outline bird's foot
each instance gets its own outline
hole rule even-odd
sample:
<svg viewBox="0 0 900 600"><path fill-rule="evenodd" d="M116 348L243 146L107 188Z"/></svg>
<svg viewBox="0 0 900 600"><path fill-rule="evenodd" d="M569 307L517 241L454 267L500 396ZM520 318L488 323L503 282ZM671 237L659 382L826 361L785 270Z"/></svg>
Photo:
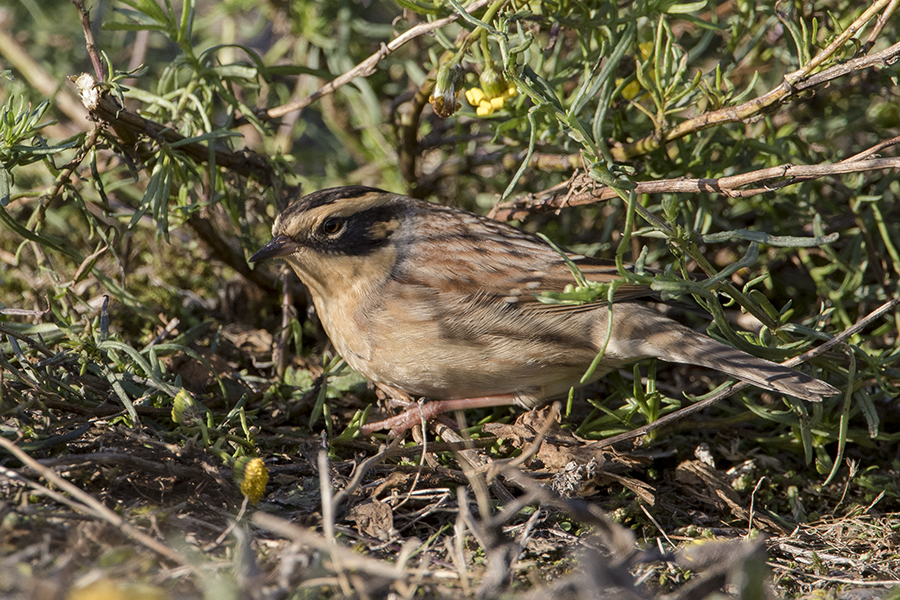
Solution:
<svg viewBox="0 0 900 600"><path fill-rule="evenodd" d="M489 407L504 406L515 404L515 397L512 393L503 395L435 401L420 403L409 403L406 411L393 417L364 425L359 429L360 433L367 435L377 431L390 430L390 436L394 438L420 423L427 422L437 416L450 411Z"/></svg>

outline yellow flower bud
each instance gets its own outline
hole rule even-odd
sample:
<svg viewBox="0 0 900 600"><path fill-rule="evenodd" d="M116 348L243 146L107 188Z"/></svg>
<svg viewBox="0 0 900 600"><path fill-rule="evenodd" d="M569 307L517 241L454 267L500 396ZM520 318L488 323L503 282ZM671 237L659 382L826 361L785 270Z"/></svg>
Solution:
<svg viewBox="0 0 900 600"><path fill-rule="evenodd" d="M494 111L494 106L493 108L491 101L486 100L481 101L476 109L476 115L480 117L486 117L492 115Z"/></svg>
<svg viewBox="0 0 900 600"><path fill-rule="evenodd" d="M474 107L478 107L485 98L484 92L479 88L470 88L465 93L466 98L470 105Z"/></svg>
<svg viewBox="0 0 900 600"><path fill-rule="evenodd" d="M255 457L245 457L237 458L234 467L234 477L240 488L242 493L247 497L251 504L255 504L263 497L268 479L269 475L268 469L261 458Z"/></svg>
<svg viewBox="0 0 900 600"><path fill-rule="evenodd" d="M171 417L174 423L189 426L195 426L204 419L207 411L206 407L196 401L191 394L184 389L180 389L174 398L171 413Z"/></svg>

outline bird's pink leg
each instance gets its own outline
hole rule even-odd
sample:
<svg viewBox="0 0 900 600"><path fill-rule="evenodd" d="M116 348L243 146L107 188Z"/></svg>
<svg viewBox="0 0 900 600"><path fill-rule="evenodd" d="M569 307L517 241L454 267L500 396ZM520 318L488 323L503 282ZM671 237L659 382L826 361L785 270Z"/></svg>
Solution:
<svg viewBox="0 0 900 600"><path fill-rule="evenodd" d="M511 405L515 403L515 396L511 393L502 395L426 402L422 404L414 404L402 414L377 422L363 425L360 429L360 433L367 435L375 431L389 429L392 436L398 435L424 421L428 421L436 416L450 411Z"/></svg>

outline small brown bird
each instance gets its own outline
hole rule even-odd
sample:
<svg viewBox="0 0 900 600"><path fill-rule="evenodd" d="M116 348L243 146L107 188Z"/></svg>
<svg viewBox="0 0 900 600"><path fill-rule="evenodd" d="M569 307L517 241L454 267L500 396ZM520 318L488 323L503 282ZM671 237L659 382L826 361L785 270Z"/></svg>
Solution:
<svg viewBox="0 0 900 600"><path fill-rule="evenodd" d="M547 304L536 299L544 291L560 291L575 278L560 253L535 235L471 213L372 188L351 186L322 190L293 201L275 220L272 240L250 258L250 262L283 256L309 289L319 317L335 348L354 369L374 381L413 395L446 402L427 402L422 412L411 412L365 428L369 431L382 427L401 430L444 410L514 404L529 408L566 392L580 380L606 342L609 314L607 302L575 305ZM614 369L647 357L714 368L764 389L814 402L839 392L831 385L798 371L753 356L686 327L647 306L639 298L653 295L648 287L628 283L617 290L613 305L612 332L592 381ZM620 279L612 262L568 254L587 279L603 283Z"/></svg>

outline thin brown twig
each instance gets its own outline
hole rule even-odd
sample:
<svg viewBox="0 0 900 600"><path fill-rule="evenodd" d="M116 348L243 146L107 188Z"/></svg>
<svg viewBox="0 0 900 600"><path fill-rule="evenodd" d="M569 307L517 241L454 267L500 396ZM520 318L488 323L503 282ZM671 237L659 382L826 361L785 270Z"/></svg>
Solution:
<svg viewBox="0 0 900 600"><path fill-rule="evenodd" d="M855 579L827 576L789 568L775 562L767 562L766 564L773 568L783 572L790 573L794 575L811 578L816 580L849 585L851 588L856 587L888 587L892 588L898 585L898 580L871 580Z"/></svg>
<svg viewBox="0 0 900 600"><path fill-rule="evenodd" d="M358 77L371 75L380 61L405 44L414 39L456 21L460 16L455 13L444 18L415 26L395 38L376 52L349 70L320 88L312 94L300 100L293 101L281 106L270 109L264 115L271 119L278 118L291 112L303 109L322 97L333 92ZM478 0L465 8L469 15L485 6L491 0Z"/></svg>
<svg viewBox="0 0 900 600"><path fill-rule="evenodd" d="M51 189L45 196L41 198L41 203L38 210L42 212L45 208L45 198L51 200L59 194L63 186L67 183L74 172L87 157L90 151L95 145L99 136L100 128L94 127L80 147L75 157L62 167Z"/></svg>
<svg viewBox="0 0 900 600"><path fill-rule="evenodd" d="M420 180L417 171L417 165L421 150L418 137L420 119L428 98L428 85L427 80L425 84L417 89L410 103L408 112L404 116L403 121L397 132L400 143L398 150L398 161L401 174L412 194L417 197L423 198L431 192L431 186Z"/></svg>
<svg viewBox="0 0 900 600"><path fill-rule="evenodd" d="M768 480L767 476L763 476L758 479L751 493L750 500L750 506L748 510L748 516L747 535L745 539L749 539L750 534L753 530L753 522L755 511L756 493L763 482Z"/></svg>
<svg viewBox="0 0 900 600"><path fill-rule="evenodd" d="M69 497L64 494L23 476L15 470L0 466L0 476L17 483L31 488L35 492L70 508L77 513L90 513L90 509L83 504Z"/></svg>
<svg viewBox="0 0 900 600"><path fill-rule="evenodd" d="M593 449L602 448L643 436L662 427L684 419L726 398L736 392L750 386L750 384L742 381L734 384L711 397L664 416L649 424L624 433L591 443L589 447ZM792 367L807 361L826 352L836 345L841 343L867 326L895 307L900 304L900 298L894 298L873 311L839 334L817 347L805 353L781 363L784 367Z"/></svg>
<svg viewBox="0 0 900 600"><path fill-rule="evenodd" d="M854 22L843 31L824 49L806 65L797 71L785 77L787 83L794 85L824 63L857 33L865 27L866 23L885 7L890 5L894 0L878 0L858 17Z"/></svg>
<svg viewBox="0 0 900 600"><path fill-rule="evenodd" d="M460 462L461 467L466 470L464 463L467 462L470 470L488 463L487 459L482 455L474 450L471 440L464 440L456 431L439 421L431 422L436 434L446 441L453 442L465 442L469 444L469 448L465 450L460 450L456 452L457 458ZM505 504L511 502L514 498L504 484L498 480L491 481L490 486L496 497Z"/></svg>
<svg viewBox="0 0 900 600"><path fill-rule="evenodd" d="M345 487L345 488L334 495L332 502L335 513L343 502L353 495L361 484L363 479L370 470L377 465L382 463L388 458L395 455L402 437L397 435L388 446L376 454L367 459L357 467L352 480Z"/></svg>
<svg viewBox="0 0 900 600"><path fill-rule="evenodd" d="M900 41L886 49L873 54L851 59L828 68L805 79L794 86L794 92L803 91L854 72L877 66L885 66L895 63L900 52Z"/></svg>
<svg viewBox="0 0 900 600"><path fill-rule="evenodd" d="M840 162L853 162L867 159L868 158L889 147L900 144L900 136L895 137L878 143L873 146Z"/></svg>
<svg viewBox="0 0 900 600"><path fill-rule="evenodd" d="M73 80L85 107L96 120L107 123L117 131L135 139L146 137L161 143L170 144L179 143L178 150L200 164L208 163L210 158L210 149L206 144L199 142L184 143L186 138L171 128L145 118L120 106L104 86L98 83L88 74L84 73ZM214 148L216 165L246 177L254 177L266 186L276 183L277 174L262 156L250 151L234 152Z"/></svg>
<svg viewBox="0 0 900 600"><path fill-rule="evenodd" d="M900 5L900 0L891 0L890 4L878 18L874 27L867 40L867 41L861 49L861 53L866 53L872 47L890 18Z"/></svg>
<svg viewBox="0 0 900 600"><path fill-rule="evenodd" d="M402 567L361 555L356 552L341 545L333 543L323 536L307 528L258 510L251 518L254 524L263 529L316 549L331 556L333 561L337 557L345 569L352 570L357 570L367 574L391 580L403 580L409 575Z"/></svg>
<svg viewBox="0 0 900 600"><path fill-rule="evenodd" d="M880 143L841 162L815 165L796 165L786 164L715 179L668 179L635 183L635 194L691 193L716 192L732 197L745 197L770 191L798 183L827 176L900 168L900 157L878 158L867 158L888 147L900 143L900 136ZM565 182L536 195L530 195L496 205L488 216L500 220L522 219L535 212L553 210L566 206L579 206L610 200L619 197L614 190L595 181L587 175L582 175L574 181ZM764 186L743 190L737 188L766 181Z"/></svg>
<svg viewBox="0 0 900 600"><path fill-rule="evenodd" d="M28 336L14 330L1 323L0 324L0 334L6 335L24 342L31 347L39 351L48 357L52 357L56 355L54 352L41 343Z"/></svg>
<svg viewBox="0 0 900 600"><path fill-rule="evenodd" d="M72 0L72 2L78 10L85 38L85 45L97 78L100 81L106 81L108 74L106 74L102 61L97 51L92 31L90 16L86 8L83 0Z"/></svg>
<svg viewBox="0 0 900 600"><path fill-rule="evenodd" d="M81 465L112 465L119 468L128 468L158 475L167 476L172 476L190 480L197 480L203 473L199 468L180 465L168 460L164 461L149 460L138 457L126 452L110 451L103 451L85 454L69 454L55 458L43 459L37 462L45 467L50 468L73 467Z"/></svg>

